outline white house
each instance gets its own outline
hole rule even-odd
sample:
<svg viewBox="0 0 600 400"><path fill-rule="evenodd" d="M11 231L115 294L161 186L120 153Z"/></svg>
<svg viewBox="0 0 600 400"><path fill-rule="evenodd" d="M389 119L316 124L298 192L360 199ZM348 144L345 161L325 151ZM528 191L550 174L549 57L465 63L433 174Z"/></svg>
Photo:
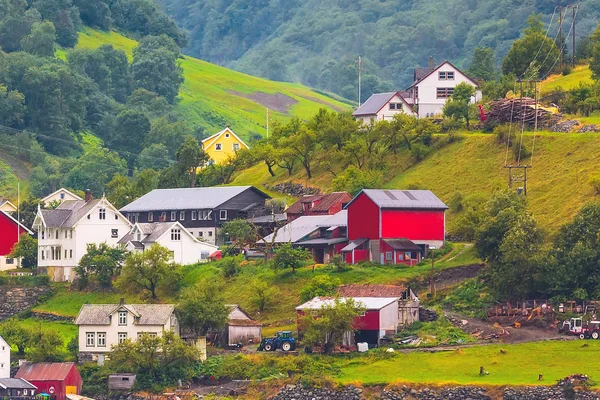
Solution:
<svg viewBox="0 0 600 400"><path fill-rule="evenodd" d="M4 198L0 196L0 211L3 211L9 213L13 213L17 212L17 207L11 202L7 199Z"/></svg>
<svg viewBox="0 0 600 400"><path fill-rule="evenodd" d="M146 333L152 336L161 336L163 332L171 330L179 336L179 324L175 312L175 306L171 304L126 304L122 298L120 304L83 304L74 323L78 325L79 355L80 361L93 361L104 362L104 354L111 352L111 347L121 343L128 339L134 341L141 335Z"/></svg>
<svg viewBox="0 0 600 400"><path fill-rule="evenodd" d="M412 105L406 101L401 92L390 92L386 93L382 93L374 94L353 113L356 120L359 120L368 125L372 121L391 120L394 115L402 113L412 116L418 116Z"/></svg>
<svg viewBox="0 0 600 400"><path fill-rule="evenodd" d="M405 100L415 108L418 112L418 117L423 118L437 116L442 114L444 105L448 99L453 93L455 87L459 84L464 82L476 87L476 92L471 101L475 103L480 101L482 97L481 91L476 83L448 61L445 61L437 67L423 68L416 68L414 75L414 83L408 88L408 92Z"/></svg>
<svg viewBox="0 0 600 400"><path fill-rule="evenodd" d="M11 351L10 346L0 335L0 378L10 378L10 369Z"/></svg>
<svg viewBox="0 0 600 400"><path fill-rule="evenodd" d="M64 188L61 188L56 191L41 199L41 202L46 205L51 203L56 202L62 203L63 201L70 200L83 200L81 197L68 190Z"/></svg>
<svg viewBox="0 0 600 400"><path fill-rule="evenodd" d="M208 261L210 255L217 251L218 247L212 244L201 241L194 237L179 221L174 222L136 223L130 231L118 243L124 245L128 251L143 251L155 244L158 244L169 249L173 255L173 261L182 265L186 265Z"/></svg>
<svg viewBox="0 0 600 400"><path fill-rule="evenodd" d="M121 238L131 230L131 224L106 198L92 199L88 197L86 200L66 200L57 208L53 210L39 209L32 228L38 232L38 267L46 268L52 281L72 281L76 274L74 269L87 251L87 245L93 243L97 244L106 243L111 246L116 246Z"/></svg>

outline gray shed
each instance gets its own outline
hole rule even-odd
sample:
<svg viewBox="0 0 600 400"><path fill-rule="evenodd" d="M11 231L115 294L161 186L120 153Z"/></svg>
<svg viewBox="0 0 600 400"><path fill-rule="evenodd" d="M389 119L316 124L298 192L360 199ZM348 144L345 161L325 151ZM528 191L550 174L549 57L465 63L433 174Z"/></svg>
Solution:
<svg viewBox="0 0 600 400"><path fill-rule="evenodd" d="M262 338L262 323L252 319L242 308L237 305L229 305L230 309L230 313L228 317L228 321L226 326L224 338L227 345L232 346L239 344L246 345L254 343L255 344L260 342Z"/></svg>
<svg viewBox="0 0 600 400"><path fill-rule="evenodd" d="M131 373L122 373L120 374L113 374L109 375L108 382L108 387L110 391L128 391L134 388L136 379L136 375Z"/></svg>

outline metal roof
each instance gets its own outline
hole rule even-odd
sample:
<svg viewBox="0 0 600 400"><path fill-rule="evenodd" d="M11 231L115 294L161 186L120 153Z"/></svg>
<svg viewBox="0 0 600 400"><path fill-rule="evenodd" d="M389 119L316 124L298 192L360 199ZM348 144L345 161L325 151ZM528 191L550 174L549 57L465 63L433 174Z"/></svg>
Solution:
<svg viewBox="0 0 600 400"><path fill-rule="evenodd" d="M379 310L390 304L398 301L398 297L384 297L339 297L340 301L344 302L351 298L360 306L365 308L368 310ZM335 298L327 297L316 297L297 307L296 310L319 310L325 305L333 305L335 301Z"/></svg>
<svg viewBox="0 0 600 400"><path fill-rule="evenodd" d="M37 387L26 380L21 378L0 378L0 387L4 389L37 389Z"/></svg>
<svg viewBox="0 0 600 400"><path fill-rule="evenodd" d="M174 311L174 304L84 304L81 308L79 313L74 323L77 325L109 325L111 321L109 317L123 307L135 315L139 315L139 320L134 323L137 325L165 325L169 320Z"/></svg>
<svg viewBox="0 0 600 400"><path fill-rule="evenodd" d="M337 213L328 217L326 220L317 224L318 227L330 227L334 226L339 227L339 226L346 227L347 225L347 210L342 210Z"/></svg>
<svg viewBox="0 0 600 400"><path fill-rule="evenodd" d="M305 246L318 245L331 245L336 244L343 243L348 241L348 239L344 237L339 237L341 238L320 238L310 239L302 241L297 242L296 244L300 246L307 245Z"/></svg>
<svg viewBox="0 0 600 400"><path fill-rule="evenodd" d="M140 212L170 210L184 210L213 209L235 197L247 190L253 190L263 195L268 200L269 196L253 186L225 186L223 187L179 188L173 189L156 189L127 205L120 210L122 212Z"/></svg>
<svg viewBox="0 0 600 400"><path fill-rule="evenodd" d="M368 196L371 200L381 208L417 209L447 209L448 207L432 192L428 190L396 190L374 189L364 189L345 207L347 208L363 193Z"/></svg>
<svg viewBox="0 0 600 400"><path fill-rule="evenodd" d="M256 217L250 218L247 221L254 224L264 224L280 222L288 220L287 219L287 217L285 213L280 213L282 214L273 214Z"/></svg>
<svg viewBox="0 0 600 400"><path fill-rule="evenodd" d="M396 250L411 251L421 251L422 249L417 245L409 239L402 238L400 239L384 239L383 241L389 245L391 247Z"/></svg>
<svg viewBox="0 0 600 400"><path fill-rule="evenodd" d="M337 289L340 296L351 297L376 297L399 298L403 296L407 288L403 286L399 286L378 284L348 284L342 285Z"/></svg>
<svg viewBox="0 0 600 400"><path fill-rule="evenodd" d="M377 93L370 96L353 114L353 116L373 115L378 113L381 109L386 104L396 95L399 94L396 92L387 92L383 93Z"/></svg>
<svg viewBox="0 0 600 400"><path fill-rule="evenodd" d="M360 238L362 239L357 239L352 241L346 246L339 251L343 252L351 251L358 247L370 239L364 238Z"/></svg>
<svg viewBox="0 0 600 400"><path fill-rule="evenodd" d="M274 243L287 243L289 242L294 243L320 228L317 225L332 217L329 215L322 216L302 216L289 223L281 228L275 233L271 234L256 242L259 243L272 243L274 235L275 237Z"/></svg>
<svg viewBox="0 0 600 400"><path fill-rule="evenodd" d="M75 362L67 362L65 363L27 363L21 366L15 376L15 378L22 378L31 381L61 381L66 379L71 369L75 367Z"/></svg>

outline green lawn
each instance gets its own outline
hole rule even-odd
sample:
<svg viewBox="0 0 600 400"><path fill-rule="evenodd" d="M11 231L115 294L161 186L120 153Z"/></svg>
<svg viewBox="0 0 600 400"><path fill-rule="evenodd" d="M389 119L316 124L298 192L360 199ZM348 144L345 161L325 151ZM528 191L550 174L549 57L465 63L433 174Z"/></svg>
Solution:
<svg viewBox="0 0 600 400"><path fill-rule="evenodd" d="M40 304L33 309L34 312L41 312L70 317L76 317L83 304L117 304L122 297L126 298L126 302L133 303L141 301L131 296L126 296L116 293L90 292L85 292L71 291L64 285L57 285L56 294L46 301Z"/></svg>
<svg viewBox="0 0 600 400"><path fill-rule="evenodd" d="M401 382L447 384L524 385L555 384L557 380L576 373L586 374L596 381L600 378L600 364L596 360L600 347L600 341L577 341L559 341L541 342L513 345L495 345L464 348L457 351L435 353L417 352L406 354L398 354L382 359L377 360L372 356L353 357L348 359L340 358L336 359L335 366L342 370L334 379L341 383L359 382L363 384L384 384ZM481 365L490 373L484 376L478 374ZM538 374L543 374L544 380L538 383ZM506 350L506 354L501 354L500 349Z"/></svg>
<svg viewBox="0 0 600 400"><path fill-rule="evenodd" d="M44 329L48 329L53 330L59 333L63 340L65 349L70 340L77 335L78 327L72 323L67 321L63 322L47 321L34 318L27 318L25 319L20 319L19 322L22 326L33 328L37 328L41 326ZM17 348L13 346L13 349L16 353ZM0 322L0 327L2 325Z"/></svg>
<svg viewBox="0 0 600 400"><path fill-rule="evenodd" d="M287 96L291 106L287 110L271 111L271 119L285 121L293 117L308 118L313 115L321 108L326 107L341 110L350 110L350 104L316 92L300 84L275 82L230 70L195 58L184 56L181 61L184 72L185 81L180 90L180 101L174 108L187 122L207 128L210 134L222 129L229 123L233 130L245 138L254 133L264 135L266 131L266 103L263 99L260 103L247 97L259 94ZM131 59L133 49L138 43L113 31L109 32L88 29L81 31L77 48L96 48L104 44L110 44L125 51Z"/></svg>
<svg viewBox="0 0 600 400"><path fill-rule="evenodd" d="M541 83L541 89L542 95L562 87L563 90L569 90L579 86L580 82L587 84L592 83L592 73L588 66L585 66L578 66L569 74L564 76L561 74L551 75L546 80Z"/></svg>

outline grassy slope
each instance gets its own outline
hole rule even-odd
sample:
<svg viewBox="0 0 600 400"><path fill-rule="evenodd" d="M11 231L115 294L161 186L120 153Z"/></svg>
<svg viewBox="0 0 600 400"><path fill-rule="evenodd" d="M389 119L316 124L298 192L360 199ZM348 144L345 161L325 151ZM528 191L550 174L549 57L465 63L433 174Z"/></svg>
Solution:
<svg viewBox="0 0 600 400"><path fill-rule="evenodd" d="M528 198L532 210L544 228L555 229L573 216L582 205L594 199L594 193L588 182L591 175L600 174L600 136L596 134L567 134L540 132L536 138L533 167L529 172ZM413 184L433 190L442 200L448 201L453 194L457 192L467 195L478 192L490 195L494 189L507 187L508 172L503 168L505 164L506 146L496 143L494 136L489 134L472 133L464 135L463 140L451 144L436 152L420 163L405 171L393 174L385 186L392 188L405 188ZM276 178L270 178L264 166L258 165L241 173L235 180L236 184L267 182L272 183L289 180L281 171ZM292 180L327 190L331 189L331 175L326 173L316 174L313 180L306 180L304 172L298 169ZM524 145L530 150L533 146L533 134L526 133L523 140Z"/></svg>
<svg viewBox="0 0 600 400"><path fill-rule="evenodd" d="M359 382L366 384L403 382L445 384L524 385L554 385L558 379L576 373L586 374L596 381L600 375L600 364L593 361L600 348L600 343L596 341L586 341L587 347L582 347L582 341L553 341L511 345L500 345L480 346L442 353L428 353L424 352L396 355L386 359L374 361L368 357L337 360L336 366L341 367L341 373L336 379L342 383ZM483 366L489 375L479 376L479 366ZM538 374L543 374L544 378L543 382L537 382ZM505 349L508 354L501 354L500 349Z"/></svg>
<svg viewBox="0 0 600 400"><path fill-rule="evenodd" d="M547 93L561 87L564 90L569 90L578 86L580 82L587 83L592 83L592 73L588 66L577 66L571 73L565 76L561 74L553 75L549 76L541 85L541 89L542 93Z"/></svg>
<svg viewBox="0 0 600 400"><path fill-rule="evenodd" d="M243 137L247 137L252 133L258 133L262 135L266 134L266 110L264 106L246 98L230 93L234 91L244 94L262 93L275 94L280 93L298 101L288 110L288 114L271 111L271 119L285 121L293 116L307 118L317 112L319 108L326 107L341 109L350 109L349 105L319 93L299 84L275 82L237 72L194 58L185 56L181 61L185 77L185 81L180 90L181 101L176 105L176 111L190 123L204 127L211 133L221 129L228 123L234 131ZM137 43L115 32L107 32L87 29L80 34L78 48L95 48L104 44L110 44L125 51L130 56Z"/></svg>

